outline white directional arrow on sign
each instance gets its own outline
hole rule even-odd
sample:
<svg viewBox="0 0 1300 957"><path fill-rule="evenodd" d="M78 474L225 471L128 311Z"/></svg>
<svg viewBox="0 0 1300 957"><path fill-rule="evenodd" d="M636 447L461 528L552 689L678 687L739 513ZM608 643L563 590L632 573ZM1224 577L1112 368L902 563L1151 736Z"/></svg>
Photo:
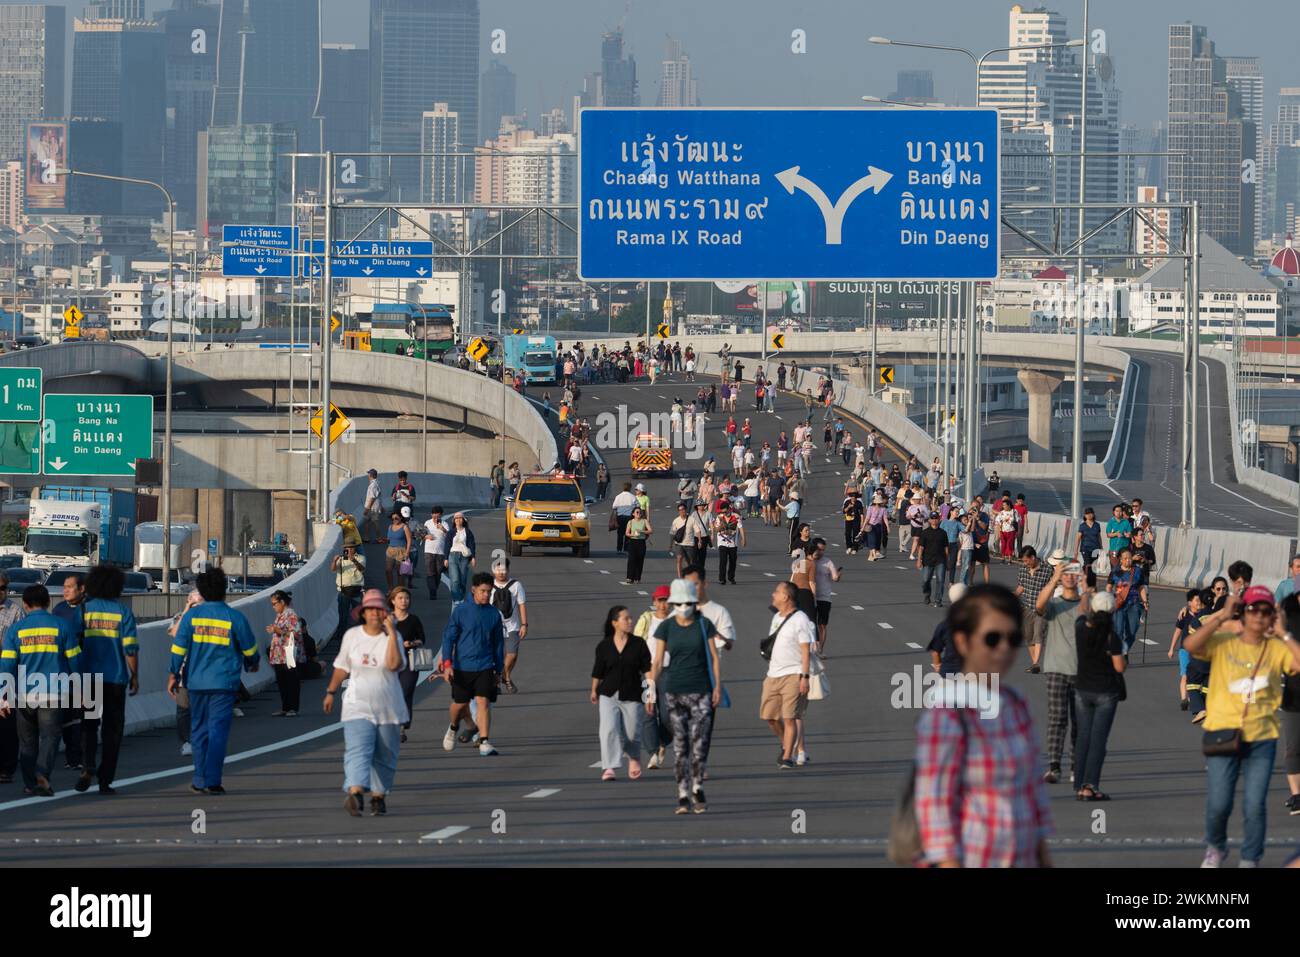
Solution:
<svg viewBox="0 0 1300 957"><path fill-rule="evenodd" d="M60 457L48 463L56 472L62 470L68 463Z"/></svg>
<svg viewBox="0 0 1300 957"><path fill-rule="evenodd" d="M800 167L794 166L776 174L776 178L792 196L796 188L806 193L817 205L823 216L826 232L826 245L841 245L842 222L847 211L857 197L871 188L877 196L892 178L893 174L868 165L868 175L857 180L844 191L833 206L824 191L815 183L799 173Z"/></svg>

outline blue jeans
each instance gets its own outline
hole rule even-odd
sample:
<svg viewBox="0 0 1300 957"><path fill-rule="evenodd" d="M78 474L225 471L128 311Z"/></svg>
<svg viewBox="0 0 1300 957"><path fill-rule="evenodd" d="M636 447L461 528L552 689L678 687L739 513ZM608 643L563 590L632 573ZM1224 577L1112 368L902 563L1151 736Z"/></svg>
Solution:
<svg viewBox="0 0 1300 957"><path fill-rule="evenodd" d="M38 774L48 782L57 756L62 727L62 710L58 708L36 707L16 708L16 725L19 748L19 763L25 787L35 788Z"/></svg>
<svg viewBox="0 0 1300 957"><path fill-rule="evenodd" d="M946 562L941 562L937 564L923 566L924 572L922 590L927 599L942 602L945 596L944 590L946 570ZM934 584L934 590L932 593L932 580Z"/></svg>
<svg viewBox="0 0 1300 957"><path fill-rule="evenodd" d="M193 785L199 788L220 786L235 702L237 697L236 692L216 691L198 691L190 690L191 742L194 766Z"/></svg>
<svg viewBox="0 0 1300 957"><path fill-rule="evenodd" d="M1075 766L1078 771L1077 786L1081 789L1084 785L1099 788L1101 771L1106 754L1107 743L1118 705L1118 695L1114 693L1097 693L1080 691L1076 688L1074 693L1076 714L1077 736Z"/></svg>
<svg viewBox="0 0 1300 957"><path fill-rule="evenodd" d="M450 583L451 597L453 602L460 602L465 599L468 585L471 575L470 557L457 553L451 553L448 557L448 571Z"/></svg>
<svg viewBox="0 0 1300 957"><path fill-rule="evenodd" d="M1277 739L1245 742L1241 755L1234 756L1210 756L1206 758L1208 769L1206 812L1206 844L1222 852L1227 848L1227 823L1232 811L1237 780L1244 770L1244 821L1242 859L1257 862L1263 858L1266 832L1266 801L1269 781L1274 765Z"/></svg>
<svg viewBox="0 0 1300 957"><path fill-rule="evenodd" d="M1118 609L1114 616L1114 627L1117 637L1121 639L1124 655L1129 653L1138 636L1138 630L1142 608L1140 601L1135 600L1131 603Z"/></svg>
<svg viewBox="0 0 1300 957"><path fill-rule="evenodd" d="M388 795L392 789L400 747L400 726L396 724L377 725L366 719L354 719L343 722L345 744L344 767L344 791L359 788L370 791L373 795Z"/></svg>

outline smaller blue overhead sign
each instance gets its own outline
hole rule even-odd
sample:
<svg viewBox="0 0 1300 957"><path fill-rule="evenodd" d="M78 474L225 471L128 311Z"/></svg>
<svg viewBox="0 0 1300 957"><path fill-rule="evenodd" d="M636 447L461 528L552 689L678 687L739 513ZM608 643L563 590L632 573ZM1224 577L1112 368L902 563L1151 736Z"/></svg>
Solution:
<svg viewBox="0 0 1300 957"><path fill-rule="evenodd" d="M332 260L332 274L334 278L400 278L417 279L429 277L432 270L433 243L421 241L381 241L360 240L352 242L335 242ZM315 277L323 276L323 259L324 243L320 240L311 240L305 247L310 254L305 275Z"/></svg>
<svg viewBox="0 0 1300 957"><path fill-rule="evenodd" d="M223 230L222 268L224 277L291 278L296 274L294 254L299 241L299 227L286 226L224 225Z"/></svg>

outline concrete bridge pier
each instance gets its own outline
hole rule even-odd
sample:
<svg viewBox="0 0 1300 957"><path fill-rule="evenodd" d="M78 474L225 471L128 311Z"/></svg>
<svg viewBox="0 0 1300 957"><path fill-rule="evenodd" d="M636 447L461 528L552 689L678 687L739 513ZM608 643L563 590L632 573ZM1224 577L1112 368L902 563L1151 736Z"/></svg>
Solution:
<svg viewBox="0 0 1300 957"><path fill-rule="evenodd" d="M1028 440L1029 459L1031 463L1053 461L1051 449L1052 395L1065 379L1061 376L1021 369L1016 375L1029 397Z"/></svg>

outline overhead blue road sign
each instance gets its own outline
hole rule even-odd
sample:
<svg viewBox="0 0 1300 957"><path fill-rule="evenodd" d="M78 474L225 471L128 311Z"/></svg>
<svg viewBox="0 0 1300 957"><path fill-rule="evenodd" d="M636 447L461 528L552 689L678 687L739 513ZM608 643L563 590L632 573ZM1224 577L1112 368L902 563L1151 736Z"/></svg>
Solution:
<svg viewBox="0 0 1300 957"><path fill-rule="evenodd" d="M580 115L579 273L585 280L942 279L991 280L998 276L999 242L997 111L966 109L584 109Z"/></svg>
<svg viewBox="0 0 1300 957"><path fill-rule="evenodd" d="M224 225L223 230L222 268L224 277L292 278L296 275L294 251L298 248L299 227L285 226Z"/></svg>
<svg viewBox="0 0 1300 957"><path fill-rule="evenodd" d="M334 243L332 270L333 278L400 278L417 279L429 277L432 270L433 243L420 241L380 241L360 240L349 243L338 241ZM304 246L311 255L307 262L307 277L323 276L323 261L324 241L312 240Z"/></svg>

